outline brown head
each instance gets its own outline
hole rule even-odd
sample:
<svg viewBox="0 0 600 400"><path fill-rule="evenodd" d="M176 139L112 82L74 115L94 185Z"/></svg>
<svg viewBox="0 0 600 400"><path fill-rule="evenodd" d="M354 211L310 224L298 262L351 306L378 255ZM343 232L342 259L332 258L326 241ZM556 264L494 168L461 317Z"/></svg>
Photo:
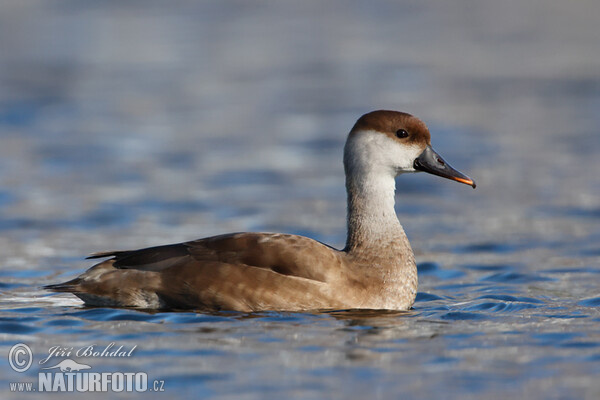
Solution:
<svg viewBox="0 0 600 400"><path fill-rule="evenodd" d="M407 172L415 172L422 171L470 185L475 189L475 182L449 165L431 146L431 139L429 131L425 123L419 119L409 114L401 112L384 110L378 110L366 114L359 118L352 129L348 137L345 148L344 159L346 174L364 174L368 171L381 171L390 173L394 176Z"/></svg>

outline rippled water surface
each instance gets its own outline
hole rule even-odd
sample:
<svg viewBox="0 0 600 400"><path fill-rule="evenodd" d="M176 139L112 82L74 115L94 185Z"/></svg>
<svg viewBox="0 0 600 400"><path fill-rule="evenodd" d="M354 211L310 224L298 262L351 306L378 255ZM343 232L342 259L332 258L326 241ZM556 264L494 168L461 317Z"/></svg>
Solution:
<svg viewBox="0 0 600 400"><path fill-rule="evenodd" d="M150 382L164 381L164 392L145 395L219 399L358 399L421 398L444 399L600 399L600 111L600 3L451 1L345 3L309 1L251 5L245 2L113 2L35 1L0 4L0 397L33 398L41 394L10 392L10 382L35 382L51 347L133 349L129 357L71 357L96 372L146 372ZM429 122L434 147L452 164L477 180L477 190L421 173L397 179L397 211L418 257L420 286L416 303L410 312L352 311L313 313L206 314L85 308L73 296L46 293L39 287L73 277L91 265L81 259L93 251L145 247L234 231L279 231L306 235L342 248L345 240L345 194L341 156L346 133L360 114L380 107L408 111ZM19 374L8 365L9 351L19 342L32 348L33 366ZM66 354L48 362L49 367L70 356Z"/></svg>

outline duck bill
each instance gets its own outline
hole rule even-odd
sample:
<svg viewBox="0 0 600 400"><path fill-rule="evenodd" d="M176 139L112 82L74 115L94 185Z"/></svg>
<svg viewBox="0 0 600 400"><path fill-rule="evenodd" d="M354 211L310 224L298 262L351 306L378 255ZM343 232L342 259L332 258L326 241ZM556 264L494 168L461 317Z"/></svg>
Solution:
<svg viewBox="0 0 600 400"><path fill-rule="evenodd" d="M455 169L450 165L428 145L426 148L414 162L414 166L415 170L422 171L449 179L472 186L474 188L476 187L476 183L470 178Z"/></svg>

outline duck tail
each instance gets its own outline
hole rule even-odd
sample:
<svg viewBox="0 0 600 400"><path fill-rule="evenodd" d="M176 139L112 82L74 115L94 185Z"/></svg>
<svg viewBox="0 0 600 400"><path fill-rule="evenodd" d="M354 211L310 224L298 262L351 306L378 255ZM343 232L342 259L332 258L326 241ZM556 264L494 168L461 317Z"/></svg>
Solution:
<svg viewBox="0 0 600 400"><path fill-rule="evenodd" d="M52 284L43 286L43 289L52 291L57 292L66 292L70 293L77 292L81 282L81 278L76 278L69 281L57 284Z"/></svg>

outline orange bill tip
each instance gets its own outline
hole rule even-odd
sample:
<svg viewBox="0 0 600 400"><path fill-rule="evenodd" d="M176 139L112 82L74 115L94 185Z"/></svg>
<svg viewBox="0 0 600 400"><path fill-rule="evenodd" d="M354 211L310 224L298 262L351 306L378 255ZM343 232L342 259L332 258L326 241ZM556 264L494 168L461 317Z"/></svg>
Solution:
<svg viewBox="0 0 600 400"><path fill-rule="evenodd" d="M476 188L476 184L473 180L469 178L454 177L450 178L461 183L463 183L472 186L474 190Z"/></svg>

